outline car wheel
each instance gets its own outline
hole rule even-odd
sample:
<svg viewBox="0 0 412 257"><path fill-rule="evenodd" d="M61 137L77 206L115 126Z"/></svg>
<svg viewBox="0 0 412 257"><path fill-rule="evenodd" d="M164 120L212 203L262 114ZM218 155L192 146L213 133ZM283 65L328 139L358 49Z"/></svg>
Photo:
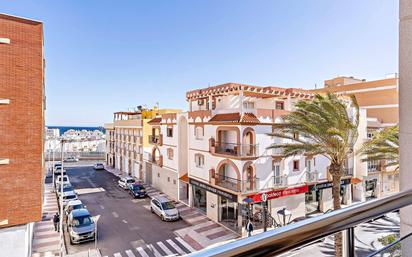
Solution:
<svg viewBox="0 0 412 257"><path fill-rule="evenodd" d="M154 213L154 211L152 207L151 208L151 212Z"/></svg>
<svg viewBox="0 0 412 257"><path fill-rule="evenodd" d="M165 219L163 215L161 215L161 220L164 221L165 221Z"/></svg>
<svg viewBox="0 0 412 257"><path fill-rule="evenodd" d="M73 242L71 237L68 238L70 238L69 242L70 240L70 245L73 245Z"/></svg>

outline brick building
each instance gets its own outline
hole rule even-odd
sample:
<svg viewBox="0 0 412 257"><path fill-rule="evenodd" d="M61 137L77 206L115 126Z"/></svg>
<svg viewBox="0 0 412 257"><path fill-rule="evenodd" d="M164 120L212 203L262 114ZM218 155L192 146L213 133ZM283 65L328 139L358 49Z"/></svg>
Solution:
<svg viewBox="0 0 412 257"><path fill-rule="evenodd" d="M43 26L41 22L7 15L0 14L0 161L0 247L2 256L29 256L31 252L31 243L34 222L41 220L42 206L43 172L44 168L43 156L45 95L44 92Z"/></svg>

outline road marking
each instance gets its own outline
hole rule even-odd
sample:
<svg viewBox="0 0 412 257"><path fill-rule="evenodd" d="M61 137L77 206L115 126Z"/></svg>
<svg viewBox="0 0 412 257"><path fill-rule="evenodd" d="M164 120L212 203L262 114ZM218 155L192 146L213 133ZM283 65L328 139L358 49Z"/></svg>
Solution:
<svg viewBox="0 0 412 257"><path fill-rule="evenodd" d="M151 252L156 256L154 257L162 257L162 256L156 249L152 244L148 244L147 246Z"/></svg>
<svg viewBox="0 0 412 257"><path fill-rule="evenodd" d="M127 224L128 222L127 221L123 219L122 222Z"/></svg>
<svg viewBox="0 0 412 257"><path fill-rule="evenodd" d="M125 251L128 256L129 257L136 257L132 251L131 250L127 250Z"/></svg>
<svg viewBox="0 0 412 257"><path fill-rule="evenodd" d="M112 215L116 218L120 217L119 216L116 212L112 212Z"/></svg>
<svg viewBox="0 0 412 257"><path fill-rule="evenodd" d="M142 247L139 247L135 249L140 253L140 255L143 257L149 257L149 255L144 251Z"/></svg>
<svg viewBox="0 0 412 257"><path fill-rule="evenodd" d="M114 253L114 257L122 257L122 255L118 252L116 253Z"/></svg>
<svg viewBox="0 0 412 257"><path fill-rule="evenodd" d="M157 242L158 246L169 256L169 255L173 255L174 253L167 248L168 247L164 245L163 242L159 241L161 242Z"/></svg>
<svg viewBox="0 0 412 257"><path fill-rule="evenodd" d="M170 244L168 245L171 245L179 254L184 255L187 253L185 252L177 245L170 239L169 239L165 241L168 243Z"/></svg>
<svg viewBox="0 0 412 257"><path fill-rule="evenodd" d="M175 239L186 248L191 252L195 252L196 250L191 247L188 243L181 238L180 237L176 237Z"/></svg>
<svg viewBox="0 0 412 257"><path fill-rule="evenodd" d="M100 205L100 207L102 210L106 208L102 205Z"/></svg>

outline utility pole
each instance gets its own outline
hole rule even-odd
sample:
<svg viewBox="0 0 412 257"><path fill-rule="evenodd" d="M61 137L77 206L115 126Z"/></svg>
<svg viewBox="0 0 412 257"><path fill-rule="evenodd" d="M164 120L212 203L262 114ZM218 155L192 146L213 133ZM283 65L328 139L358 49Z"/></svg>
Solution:
<svg viewBox="0 0 412 257"><path fill-rule="evenodd" d="M63 251L64 246L63 229L63 178L64 164L63 166L64 160L64 143L65 141L62 137L61 142L61 169L60 188L61 189L60 196L60 220L59 224L60 240L60 257L64 256Z"/></svg>
<svg viewBox="0 0 412 257"><path fill-rule="evenodd" d="M264 226L263 229L265 233L267 230L267 211L268 213L267 206L267 194L265 193L264 192L261 196L262 203L263 207L263 224Z"/></svg>

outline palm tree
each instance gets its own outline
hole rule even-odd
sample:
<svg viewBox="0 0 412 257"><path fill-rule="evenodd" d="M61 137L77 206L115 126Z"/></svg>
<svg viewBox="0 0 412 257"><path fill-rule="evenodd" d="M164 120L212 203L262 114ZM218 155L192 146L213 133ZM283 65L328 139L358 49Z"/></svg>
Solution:
<svg viewBox="0 0 412 257"><path fill-rule="evenodd" d="M395 170L399 170L399 126L397 125L395 126L389 127L382 130L378 133L369 141L365 142L359 152L359 153L366 157L362 161L385 161L385 168L390 166L395 167Z"/></svg>
<svg viewBox="0 0 412 257"><path fill-rule="evenodd" d="M333 206L335 210L341 208L340 192L341 184L341 178L343 174L347 157L353 153L354 144L358 137L359 111L359 107L355 97L351 96L350 101L346 101L331 93L328 93L324 95L316 94L312 100L302 100L296 103L295 110L284 116L283 115L284 124L275 125L275 132L269 135L291 140L291 143L273 144L268 148L282 148L285 157L303 154L309 156L322 155L329 159L330 163L328 171L332 177L333 185L332 189L333 201ZM338 257L342 257L342 232L335 234L335 252ZM355 109L354 115L350 116L348 112L348 104Z"/></svg>

